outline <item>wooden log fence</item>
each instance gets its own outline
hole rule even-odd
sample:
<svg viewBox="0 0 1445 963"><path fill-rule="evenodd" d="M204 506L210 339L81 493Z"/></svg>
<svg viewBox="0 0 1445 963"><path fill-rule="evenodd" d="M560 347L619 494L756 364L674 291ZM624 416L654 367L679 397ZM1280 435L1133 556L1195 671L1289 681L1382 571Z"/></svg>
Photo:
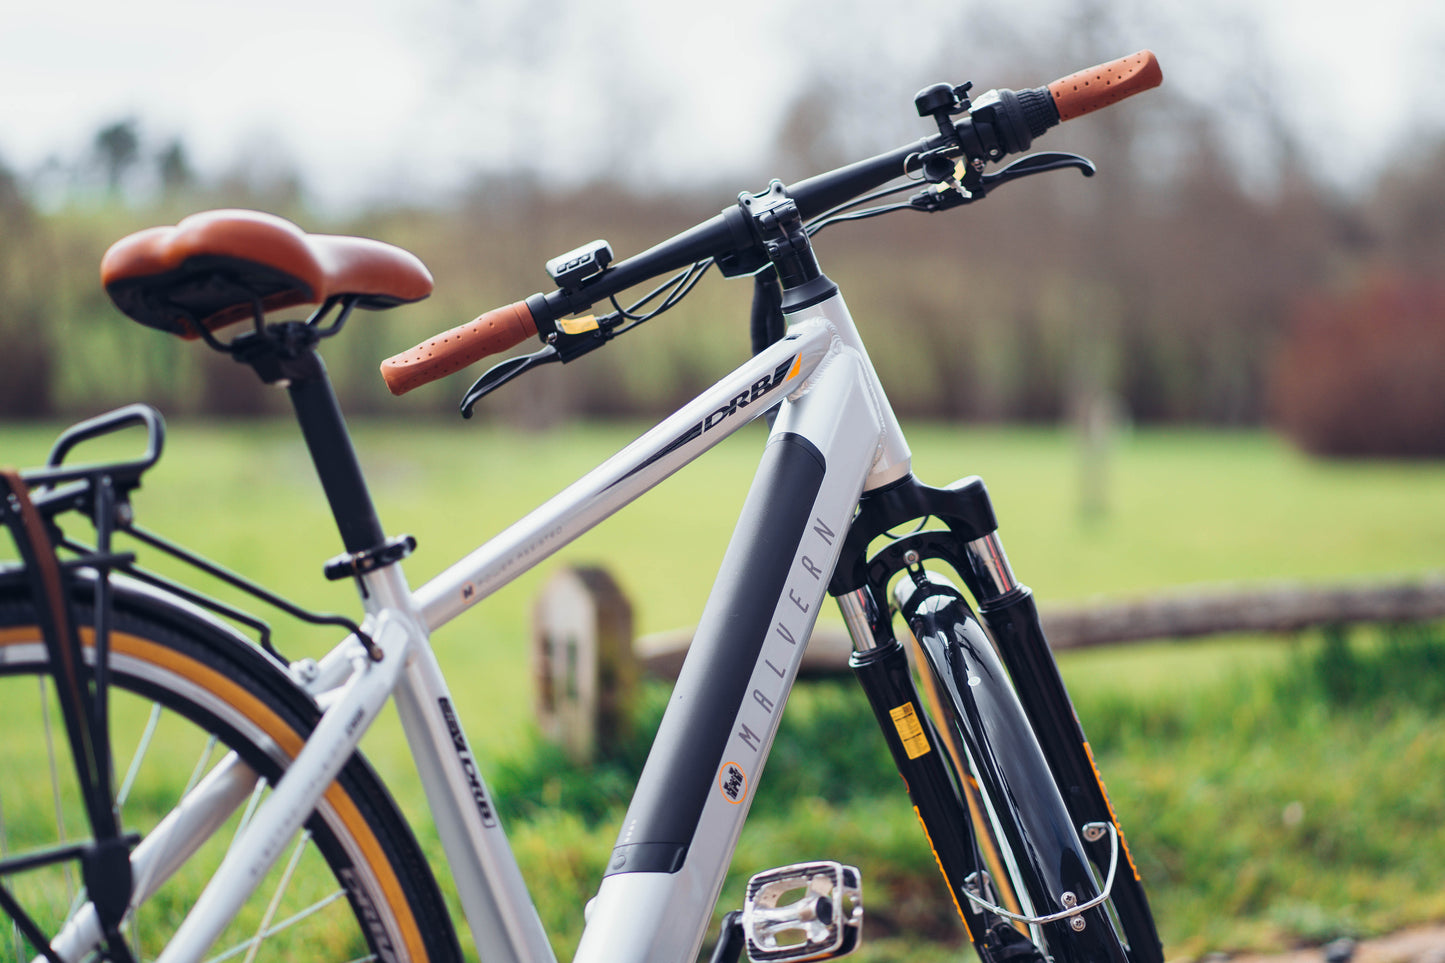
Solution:
<svg viewBox="0 0 1445 963"><path fill-rule="evenodd" d="M1240 633L1287 635L1322 626L1445 620L1445 575L1431 575L1408 580L1327 586L1287 583L1178 589L1129 600L1102 601L1044 608L1040 616L1052 649L1063 650L1158 640L1183 640ZM574 758L589 758L626 729L626 705L639 674L675 680L692 635L689 629L632 638L631 610L614 580L599 568L563 570L544 587L535 607L534 664L538 687L538 719L545 733L563 744ZM802 677L845 674L852 645L843 629L825 625L815 630L803 657Z"/></svg>
<svg viewBox="0 0 1445 963"><path fill-rule="evenodd" d="M1434 576L1391 583L1320 586L1289 583L1176 590L1144 598L1046 609L1040 615L1051 647L1057 650L1162 639L1183 639L1239 633L1284 634L1330 625L1415 622L1445 618L1445 576Z"/></svg>

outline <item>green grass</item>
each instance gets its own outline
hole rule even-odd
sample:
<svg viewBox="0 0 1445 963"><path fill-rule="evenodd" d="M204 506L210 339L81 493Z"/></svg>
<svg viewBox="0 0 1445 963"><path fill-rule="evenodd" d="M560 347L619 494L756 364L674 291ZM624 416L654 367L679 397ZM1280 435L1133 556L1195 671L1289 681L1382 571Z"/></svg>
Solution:
<svg viewBox="0 0 1445 963"><path fill-rule="evenodd" d="M918 474L938 485L972 473L984 476L997 507L1003 537L1017 571L1046 604L1192 583L1267 578L1334 579L1416 573L1439 568L1445 533L1445 463L1325 463L1305 458L1267 434L1197 431L1139 432L1122 435L1111 450L1107 512L1088 517L1079 510L1078 460L1071 435L1052 429L985 429L924 426L910 431ZM287 584L307 603L340 607L349 603L349 589L320 582L316 567L341 548L292 428L283 424L195 424L172 424L167 455L135 499L141 521L271 584ZM357 424L357 442L387 528L417 534L422 546L407 568L417 585L639 434L642 426L600 425L533 434L459 421ZM750 428L565 550L563 558L605 560L638 602L639 630L645 632L684 626L696 617L756 460L761 434ZM0 460L27 464L41 459L57 426L0 424ZM480 618L513 634L526 624L516 605L484 605ZM468 618L469 635L481 634Z"/></svg>
<svg viewBox="0 0 1445 963"><path fill-rule="evenodd" d="M1345 634L1335 631L1292 647L1280 668L1201 686L1185 701L1165 694L1150 699L1095 691L1078 693L1078 707L1097 745L1108 746L1099 757L1151 891L1166 942L1177 951L1274 947L1346 936L1368 936L1445 916L1441 856L1445 843L1441 801L1445 794L1445 630L1396 628Z"/></svg>
<svg viewBox="0 0 1445 963"><path fill-rule="evenodd" d="M1398 690L1400 679L1339 655L1314 641L1225 640L1068 653L1060 660L1151 892L1171 956L1371 932L1442 915L1444 727L1427 696L1394 703L1335 691L1290 689L1287 679L1368 678L1377 689ZM1196 583L1265 579L1324 581L1409 576L1440 569L1445 533L1445 463L1318 463L1257 432L1142 431L1121 435L1110 451L1107 511L1082 513L1075 441L1064 431L925 427L910 431L918 474L937 485L974 473L988 481L1012 562L1045 605ZM580 904L592 892L617 830L618 803L598 788L627 784L595 770L567 780L564 763L531 738L528 624L531 601L546 573L564 560L605 562L634 600L641 633L690 625L700 610L755 462L762 435L749 429L438 634L436 643L466 726L489 764L522 863L564 958L580 930ZM913 958L919 934L954 946L957 927L939 907L931 859L870 729L819 744L815 731L846 731L860 704L852 690L805 686L787 722L804 730L781 744L738 852L739 874L816 855L857 858L864 867L873 935L896 934L873 944L870 959ZM341 548L289 426L176 423L167 455L135 499L140 522L320 609L355 611L349 587L320 580L319 565ZM415 533L422 545L407 570L416 586L636 436L640 427L603 425L526 436L489 423L358 423L358 444L388 530ZM407 750L389 718L365 743L411 816L424 812L419 787L405 778ZM31 463L41 458L57 426L0 425L0 461ZM277 619L278 643L290 654L319 654L331 636ZM848 797L838 772L877 791ZM1392 642L1362 640L1360 658L1391 650ZM422 831L423 844L439 856L434 833ZM815 766L819 753L846 764ZM824 781L790 782L790 771Z"/></svg>

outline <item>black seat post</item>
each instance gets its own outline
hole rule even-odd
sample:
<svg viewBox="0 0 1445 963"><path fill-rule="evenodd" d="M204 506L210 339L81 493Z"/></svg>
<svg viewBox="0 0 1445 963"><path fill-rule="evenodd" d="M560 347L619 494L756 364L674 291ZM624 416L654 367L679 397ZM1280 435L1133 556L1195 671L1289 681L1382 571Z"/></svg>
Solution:
<svg viewBox="0 0 1445 963"><path fill-rule="evenodd" d="M366 484L357 455L330 380L320 356L312 352L316 370L315 377L291 380L288 392L306 443L337 524L346 551L354 554L375 550L385 542L385 535Z"/></svg>
<svg viewBox="0 0 1445 963"><path fill-rule="evenodd" d="M353 555L373 552L384 546L385 536L367 486L338 401L322 359L315 349L314 329L296 322L268 326L264 332L240 335L230 348L236 359L251 365L266 383L285 384L308 449L337 524L346 551Z"/></svg>

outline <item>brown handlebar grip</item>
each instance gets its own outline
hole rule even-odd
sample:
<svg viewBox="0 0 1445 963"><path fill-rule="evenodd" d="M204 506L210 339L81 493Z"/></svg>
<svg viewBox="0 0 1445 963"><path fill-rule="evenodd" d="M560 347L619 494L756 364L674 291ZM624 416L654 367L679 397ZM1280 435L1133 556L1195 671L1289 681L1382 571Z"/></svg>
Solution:
<svg viewBox="0 0 1445 963"><path fill-rule="evenodd" d="M1052 96L1061 122L1111 105L1127 97L1158 86L1162 81L1162 71L1152 51L1144 50L1131 55L1077 72L1048 84L1047 89Z"/></svg>
<svg viewBox="0 0 1445 963"><path fill-rule="evenodd" d="M382 376L391 392L398 396L422 385L454 373L484 357L509 349L537 333L535 321L524 301L487 312L470 322L437 335L409 350L388 359L381 364Z"/></svg>

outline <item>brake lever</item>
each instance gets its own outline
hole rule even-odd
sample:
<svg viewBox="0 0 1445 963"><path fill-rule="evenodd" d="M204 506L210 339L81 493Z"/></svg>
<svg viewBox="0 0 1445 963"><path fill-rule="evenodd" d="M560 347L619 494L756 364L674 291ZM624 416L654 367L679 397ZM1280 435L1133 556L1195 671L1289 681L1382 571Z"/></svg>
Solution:
<svg viewBox="0 0 1445 963"><path fill-rule="evenodd" d="M460 412L464 418L472 417L474 405L488 394L521 375L539 366L561 360L559 352L553 344L549 344L533 353L510 358L495 365L482 375L467 391L460 405Z"/></svg>
<svg viewBox="0 0 1445 963"><path fill-rule="evenodd" d="M1042 152L1022 157L998 171L979 175L975 171L962 192L951 179L929 177L932 185L910 198L911 207L930 213L949 209L981 199L993 189L1001 184L1035 174L1070 168L1077 168L1088 178L1097 171L1093 162L1081 156L1062 152Z"/></svg>
<svg viewBox="0 0 1445 963"><path fill-rule="evenodd" d="M1091 160L1071 153L1047 151L1028 155L1017 160L998 171L986 174L982 178L985 189L989 189L1002 183L1034 174L1070 168L1079 169L1085 177L1092 177L1097 169Z"/></svg>

